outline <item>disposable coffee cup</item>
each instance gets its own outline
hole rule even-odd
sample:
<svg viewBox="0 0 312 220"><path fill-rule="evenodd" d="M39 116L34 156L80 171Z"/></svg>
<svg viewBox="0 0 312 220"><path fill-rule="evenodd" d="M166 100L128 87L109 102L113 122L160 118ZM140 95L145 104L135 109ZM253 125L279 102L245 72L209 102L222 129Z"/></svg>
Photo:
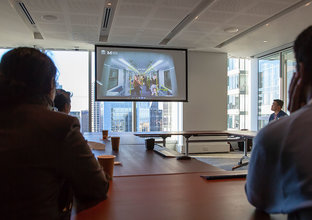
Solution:
<svg viewBox="0 0 312 220"><path fill-rule="evenodd" d="M104 171L107 175L110 181L111 179L112 181L113 176L114 162L116 156L112 155L101 155L97 157L99 163L103 169Z"/></svg>
<svg viewBox="0 0 312 220"><path fill-rule="evenodd" d="M108 135L108 130L102 130L102 136L103 140L107 139Z"/></svg>
<svg viewBox="0 0 312 220"><path fill-rule="evenodd" d="M119 151L120 137L111 137L112 150L115 151Z"/></svg>

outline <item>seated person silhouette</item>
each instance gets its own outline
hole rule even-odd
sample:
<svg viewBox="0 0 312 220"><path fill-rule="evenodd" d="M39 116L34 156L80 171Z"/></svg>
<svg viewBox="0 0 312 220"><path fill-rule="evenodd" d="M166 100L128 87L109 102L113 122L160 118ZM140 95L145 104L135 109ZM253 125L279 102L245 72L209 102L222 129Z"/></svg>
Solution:
<svg viewBox="0 0 312 220"><path fill-rule="evenodd" d="M30 219L34 220L51 219L64 219L60 198L60 194L64 182L68 182L72 190L77 205L76 210L77 212L95 205L106 198L109 184L103 171L96 160L87 143L80 132L80 125L77 118L57 112L51 111L55 95L56 77L57 69L52 60L45 54L34 48L21 47L10 50L2 57L0 65L0 101L1 105L0 112L0 164L0 171L2 180L0 184L0 207L1 219Z"/></svg>
<svg viewBox="0 0 312 220"><path fill-rule="evenodd" d="M294 49L296 61L296 72L293 76L289 89L289 106L290 116L280 118L277 122L269 123L265 128L261 129L255 138L249 165L246 187L247 200L259 210L269 213L281 213L288 214L288 219L291 220L297 219L304 220L312 219L312 168L311 164L312 152L312 136L310 132L312 128L312 25L301 33L296 39L294 45Z"/></svg>
<svg viewBox="0 0 312 220"><path fill-rule="evenodd" d="M56 93L54 101L54 105L57 109L59 112L63 112L64 113L69 114L71 109L71 98L72 94L69 92L62 89L56 89Z"/></svg>
<svg viewBox="0 0 312 220"><path fill-rule="evenodd" d="M287 116L287 112L286 114L285 112L281 110L283 106L284 102L283 101L279 99L275 99L275 101L274 99L271 107L271 110L275 112L270 115L269 122L270 122L274 120L278 120L280 118L284 116Z"/></svg>

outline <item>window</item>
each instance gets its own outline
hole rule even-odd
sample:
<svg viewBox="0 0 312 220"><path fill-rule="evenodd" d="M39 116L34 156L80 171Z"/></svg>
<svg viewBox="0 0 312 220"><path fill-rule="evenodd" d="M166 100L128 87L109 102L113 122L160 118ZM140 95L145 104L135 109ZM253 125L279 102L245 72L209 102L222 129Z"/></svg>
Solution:
<svg viewBox="0 0 312 220"><path fill-rule="evenodd" d="M280 54L278 53L259 59L259 64L258 87L258 130L264 126L268 123L270 114L272 113L271 109L271 105L274 99L280 98Z"/></svg>
<svg viewBox="0 0 312 220"><path fill-rule="evenodd" d="M250 68L250 59L234 58L232 57L228 59L228 76L227 101L228 99L227 106L227 129L248 129L249 125L248 110L249 106L249 102L247 101L248 95L248 83Z"/></svg>
<svg viewBox="0 0 312 220"><path fill-rule="evenodd" d="M81 127L81 133L89 131L89 122L88 91L88 70L89 66L88 59L88 51L61 51L47 50L46 53L54 61L59 73L57 80L57 88L61 88L72 93L71 104L71 110L70 115L77 117L80 121Z"/></svg>
<svg viewBox="0 0 312 220"><path fill-rule="evenodd" d="M156 131L173 131L171 130L178 131L178 121L177 123L178 117L178 103L170 102L136 102L136 111L137 117L136 130L141 132Z"/></svg>
<svg viewBox="0 0 312 220"><path fill-rule="evenodd" d="M109 130L115 132L131 132L132 130L132 103L130 102L105 102L104 101L103 106L104 107L102 112L103 116L103 125L100 129L101 131L104 127L105 130Z"/></svg>
<svg viewBox="0 0 312 220"><path fill-rule="evenodd" d="M258 60L259 65L258 76L258 130L268 124L270 114L272 114L271 105L274 99L282 99L284 102L283 110L286 111L289 99L288 95L288 91L291 80L294 73L296 69L296 64L294 56L292 49L287 49L268 56L263 57Z"/></svg>
<svg viewBox="0 0 312 220"><path fill-rule="evenodd" d="M3 55L8 51L11 49L0 49L0 60L1 60Z"/></svg>
<svg viewBox="0 0 312 220"><path fill-rule="evenodd" d="M293 76L294 72L296 72L296 62L293 51L292 50L288 50L282 53L283 61L284 65L283 66L284 69L283 70L285 77L284 76L286 85L284 92L284 99L285 101L284 108L285 110L287 106L289 101L288 92L291 80Z"/></svg>
<svg viewBox="0 0 312 220"><path fill-rule="evenodd" d="M113 88L117 86L118 84L118 69L115 69L111 68L110 70L109 77L108 90Z"/></svg>
<svg viewBox="0 0 312 220"><path fill-rule="evenodd" d="M164 76L165 80L164 78L164 83L165 87L171 90L172 90L171 82L170 71L171 70L168 70L164 71Z"/></svg>

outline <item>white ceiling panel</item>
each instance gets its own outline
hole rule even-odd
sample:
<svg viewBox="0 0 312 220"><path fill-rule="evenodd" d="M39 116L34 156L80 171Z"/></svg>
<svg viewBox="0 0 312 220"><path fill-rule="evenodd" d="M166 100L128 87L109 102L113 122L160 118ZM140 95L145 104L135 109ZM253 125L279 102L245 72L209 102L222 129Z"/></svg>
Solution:
<svg viewBox="0 0 312 220"><path fill-rule="evenodd" d="M262 52L268 49L292 42L298 32L311 23L312 5L304 6L309 0L216 0L199 14L199 18L195 20L195 15L196 6L206 0L118 0L114 16L109 18L112 20L107 44L130 45L140 45L158 47L160 42L167 37L171 36L167 46L171 47L188 48L192 50L223 52L233 55L248 56ZM109 0L22 0L36 23L37 29L43 34L44 40L37 40L33 38L33 30L23 15L18 13L18 9L11 7L8 0L2 0L0 4L0 46L11 47L21 45L55 48L71 49L78 46L82 49L94 50L94 44L99 44L99 38L104 8ZM296 4L301 3L300 7L289 10L285 14L270 21L269 27L263 26L254 26ZM238 33L228 33L223 30L230 27L239 28ZM42 17L46 15L53 15L58 17L54 20L47 20ZM194 19L183 24L184 18L190 18ZM220 48L214 48L222 43L226 44ZM267 40L269 42L263 45L263 40ZM111 0L114 6L117 0ZM247 33L243 33L248 30L252 30ZM180 27L176 25L183 23Z"/></svg>
<svg viewBox="0 0 312 220"><path fill-rule="evenodd" d="M218 11L229 12L238 13L243 11L251 6L258 1L256 0L218 0L209 8L212 10Z"/></svg>
<svg viewBox="0 0 312 220"><path fill-rule="evenodd" d="M101 10L104 6L104 1L96 0L68 0L64 1L64 0L62 1L64 5L63 8L67 8L70 13L71 13L92 14L94 14L92 15L98 14L100 8Z"/></svg>
<svg viewBox="0 0 312 220"><path fill-rule="evenodd" d="M39 30L42 32L67 32L68 29L66 25L62 24L47 24L40 26Z"/></svg>
<svg viewBox="0 0 312 220"><path fill-rule="evenodd" d="M194 21L194 22L187 26L184 31L182 31L183 34L185 30L186 31L192 31L196 32L205 33L209 33L216 29L218 27L217 24L211 23L205 23Z"/></svg>
<svg viewBox="0 0 312 220"><path fill-rule="evenodd" d="M69 36L69 33L65 32L45 32L44 35L44 37L56 39L68 39L68 40L72 39L72 36Z"/></svg>
<svg viewBox="0 0 312 220"><path fill-rule="evenodd" d="M251 15L241 14L243 15L238 15L229 20L228 23L229 24L233 26L239 26L237 25L248 26L252 26L261 22L264 20L265 20L266 17L264 16Z"/></svg>
<svg viewBox="0 0 312 220"><path fill-rule="evenodd" d="M178 8L183 7L189 9L189 8L193 8L198 4L200 3L200 0L163 0L162 3L162 5L170 7L173 7Z"/></svg>
<svg viewBox="0 0 312 220"><path fill-rule="evenodd" d="M33 12L31 13L33 20L34 18L35 23L47 24L52 23L62 24L66 22L65 21L63 14L59 13L49 13L49 15L53 15L56 16L56 20L50 20L44 19L43 15L47 15L47 13L39 12Z"/></svg>
<svg viewBox="0 0 312 220"><path fill-rule="evenodd" d="M147 26L152 29L165 29L167 33L169 31L167 30L172 30L177 24L177 22L172 20L159 20L153 19L155 20L149 20L151 21L147 22Z"/></svg>
<svg viewBox="0 0 312 220"><path fill-rule="evenodd" d="M122 4L134 4L149 5L156 5L162 2L163 1L157 0L119 0L119 3Z"/></svg>
<svg viewBox="0 0 312 220"><path fill-rule="evenodd" d="M111 33L112 35L116 34L119 35L123 35L125 39L126 38L129 37L134 36L139 32L142 30L138 28L114 28L114 31L113 29Z"/></svg>
<svg viewBox="0 0 312 220"><path fill-rule="evenodd" d="M124 27L141 27L145 24L146 20L144 18L130 17L121 16L119 17L115 17L113 21L113 27L119 27L117 28Z"/></svg>
<svg viewBox="0 0 312 220"><path fill-rule="evenodd" d="M156 18L166 19L170 19L179 21L180 22L191 10L192 9L178 8L160 7L159 7L155 15Z"/></svg>
<svg viewBox="0 0 312 220"><path fill-rule="evenodd" d="M198 19L198 21L203 22L219 23L223 23L230 19L237 14L233 13L225 12L216 12L211 10L207 10L201 14Z"/></svg>
<svg viewBox="0 0 312 220"><path fill-rule="evenodd" d="M284 3L270 2L258 2L256 5L250 8L246 11L246 13L258 15L272 15L277 13L288 7L288 4Z"/></svg>
<svg viewBox="0 0 312 220"><path fill-rule="evenodd" d="M126 16L141 17L145 17L145 18L152 12L153 8L152 6L141 5L135 4L127 4L123 5L120 5L118 11L117 9L117 13L121 15L122 16Z"/></svg>
<svg viewBox="0 0 312 220"><path fill-rule="evenodd" d="M57 11L57 12L61 11L61 2L58 0L25 0L24 3L28 10L31 11L42 11L40 12L47 11Z"/></svg>
<svg viewBox="0 0 312 220"><path fill-rule="evenodd" d="M74 25L97 25L99 22L101 18L100 16L86 15L78 15L74 14L76 15L72 15L68 18L70 18L70 23Z"/></svg>

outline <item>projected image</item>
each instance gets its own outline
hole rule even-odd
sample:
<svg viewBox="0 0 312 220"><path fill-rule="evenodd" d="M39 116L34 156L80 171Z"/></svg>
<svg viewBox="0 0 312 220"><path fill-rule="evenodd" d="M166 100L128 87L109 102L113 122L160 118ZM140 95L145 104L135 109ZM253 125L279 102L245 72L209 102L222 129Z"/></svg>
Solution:
<svg viewBox="0 0 312 220"><path fill-rule="evenodd" d="M171 56L167 54L150 52L109 51L102 49L100 52L103 62L98 65L99 70L97 74L97 91L99 96L106 97L129 97L135 99L152 99L156 97L173 97L178 96L178 92L177 81L174 62Z"/></svg>

